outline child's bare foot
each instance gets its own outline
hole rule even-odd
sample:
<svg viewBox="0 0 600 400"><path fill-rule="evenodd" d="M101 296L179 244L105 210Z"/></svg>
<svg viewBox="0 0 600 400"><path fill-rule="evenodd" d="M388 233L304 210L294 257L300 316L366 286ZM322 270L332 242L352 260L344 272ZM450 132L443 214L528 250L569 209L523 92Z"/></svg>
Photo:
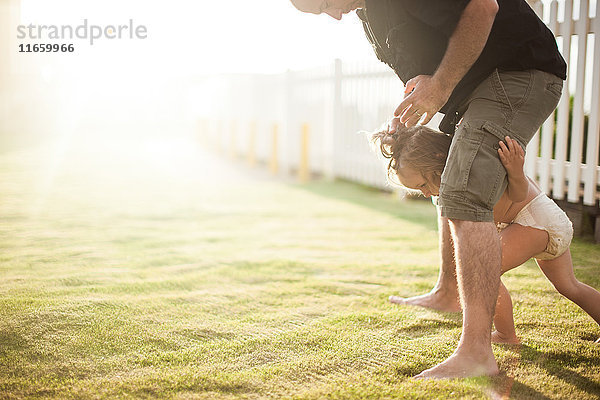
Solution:
<svg viewBox="0 0 600 400"><path fill-rule="evenodd" d="M432 291L432 292L422 295L406 298L398 296L390 296L389 300L391 303L407 305L418 306L446 312L461 312L461 307L457 295L447 294L446 292L438 291Z"/></svg>
<svg viewBox="0 0 600 400"><path fill-rule="evenodd" d="M520 344L520 340L518 338L515 334L511 335L504 335L496 330L492 332L491 337L491 343L506 344Z"/></svg>

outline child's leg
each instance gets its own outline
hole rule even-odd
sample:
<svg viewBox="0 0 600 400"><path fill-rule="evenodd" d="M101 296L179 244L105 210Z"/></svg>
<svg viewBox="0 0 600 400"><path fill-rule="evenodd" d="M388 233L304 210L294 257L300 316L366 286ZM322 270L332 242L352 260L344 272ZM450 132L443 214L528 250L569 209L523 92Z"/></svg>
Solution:
<svg viewBox="0 0 600 400"><path fill-rule="evenodd" d="M546 248L548 241L548 233L545 231L516 224L511 224L501 232L502 258L502 273L517 267L535 255L540 253ZM512 308L512 303L510 295L503 283L500 283L499 292L494 319L494 325L496 329L492 334L492 341L496 343L510 343L514 344L519 342L515 332Z"/></svg>
<svg viewBox="0 0 600 400"><path fill-rule="evenodd" d="M552 283L558 292L578 305L594 319L600 325L600 292L589 286L578 281L574 276L570 250L567 250L564 254L553 260L536 260L540 268L544 274Z"/></svg>
<svg viewBox="0 0 600 400"><path fill-rule="evenodd" d="M499 293L494 316L494 325L496 330L492 334L492 342L497 343L503 343L516 344L520 342L516 335L514 325L512 303L510 295L505 285L501 281L499 289Z"/></svg>
<svg viewBox="0 0 600 400"><path fill-rule="evenodd" d="M506 272L524 263L535 255L544 251L548 244L549 237L546 231L513 223L500 232L502 249L502 273Z"/></svg>

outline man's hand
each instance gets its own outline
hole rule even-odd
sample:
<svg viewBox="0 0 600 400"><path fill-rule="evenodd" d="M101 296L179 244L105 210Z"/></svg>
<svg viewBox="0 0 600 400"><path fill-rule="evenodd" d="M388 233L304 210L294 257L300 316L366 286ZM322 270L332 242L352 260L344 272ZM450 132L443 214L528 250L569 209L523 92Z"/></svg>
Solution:
<svg viewBox="0 0 600 400"><path fill-rule="evenodd" d="M432 76L428 75L419 75L407 82L405 89L405 98L397 108L394 113L394 117L399 117L397 123L401 123L408 127L417 125L419 122L424 125L428 123L432 118L443 106L446 103L452 92L452 88L448 88L443 85Z"/></svg>
<svg viewBox="0 0 600 400"><path fill-rule="evenodd" d="M496 0L469 0L462 14L454 31L449 39L448 46L441 62L433 76L425 75L420 75L408 81L406 85L405 98L395 111L394 115L401 118L397 121L408 127L413 126L420 122L424 124L428 123L447 101L456 86L479 57L486 43L499 8Z"/></svg>
<svg viewBox="0 0 600 400"><path fill-rule="evenodd" d="M517 141L507 136L505 138L506 144L502 141L499 142L500 149L498 149L499 157L508 174L509 178L515 177L521 177L524 173L523 169L525 153Z"/></svg>

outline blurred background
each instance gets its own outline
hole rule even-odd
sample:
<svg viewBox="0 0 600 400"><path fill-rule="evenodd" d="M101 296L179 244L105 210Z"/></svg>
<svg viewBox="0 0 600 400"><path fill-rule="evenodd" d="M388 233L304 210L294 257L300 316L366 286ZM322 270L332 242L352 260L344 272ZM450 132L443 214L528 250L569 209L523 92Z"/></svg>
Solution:
<svg viewBox="0 0 600 400"><path fill-rule="evenodd" d="M300 13L286 0L243 1L150 1L0 0L0 151L4 152L35 146L45 148L52 159L73 149L85 148L92 152L120 152L124 155L146 153L160 168L185 156L197 158L197 147L254 166L263 165L275 175L298 177L302 182L313 177L341 178L388 190L382 161L370 150L363 132L377 129L388 119L402 97L402 84L386 66L377 61L365 37L358 17L351 13L338 22L325 15L317 16ZM596 17L596 0L565 0L549 2L533 1L532 5L557 36L560 49L570 62L567 87L557 114L550 118L528 148L527 170L551 196L585 217L600 236L600 225L597 221L600 175L598 166L600 73L600 41L595 40L600 18ZM99 26L127 24L130 20L147 28L147 39L98 40L92 45L85 39L54 40L49 43L75 43L74 53L18 53L19 44L45 42L17 39L17 25L81 25L84 20ZM431 124L437 128L438 117Z"/></svg>
<svg viewBox="0 0 600 400"><path fill-rule="evenodd" d="M251 102L246 98L226 105L222 99L242 94L239 87L230 87L258 75L274 75L290 69L300 69L329 63L336 58L361 60L371 58L371 48L364 39L357 18L346 18L338 24L324 16L308 16L298 12L288 1L268 0L254 3L240 0L226 2L190 1L158 2L146 1L2 0L0 31L2 58L0 70L2 100L1 129L3 143L7 146L63 135L66 130L76 130L79 137L107 140L123 136L143 138L154 135L171 137L192 129L199 116L209 116L217 112L233 119L244 114L259 101L269 100L266 95ZM81 25L84 20L100 26L126 24L132 19L135 25L144 25L148 32L147 39L98 40L92 46L86 39L60 40L17 40L17 25ZM18 53L19 43L75 43L74 53ZM218 78L225 74L230 85Z"/></svg>

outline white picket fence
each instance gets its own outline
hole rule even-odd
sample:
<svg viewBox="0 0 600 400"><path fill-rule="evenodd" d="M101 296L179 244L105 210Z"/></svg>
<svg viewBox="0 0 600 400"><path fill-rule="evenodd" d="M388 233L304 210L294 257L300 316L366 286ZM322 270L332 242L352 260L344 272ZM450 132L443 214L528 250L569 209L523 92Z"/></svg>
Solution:
<svg viewBox="0 0 600 400"><path fill-rule="evenodd" d="M279 75L248 75L212 77L200 82L199 93L212 96L201 118L205 141L233 156L251 153L250 158L268 163L276 152L281 172L297 171L300 162L301 126L308 123L310 138L308 148L309 165L312 172L329 177L338 177L381 188L387 187L384 161L371 150L363 132L376 130L387 120L402 98L403 88L401 82L384 64L374 61L374 57L368 63L346 63L336 60L334 65L302 71L292 71ZM548 118L527 148L526 169L529 176L535 177L544 191L556 199L566 199L570 202L598 206L600 179L599 153L600 145L600 40L595 39L600 30L600 21L595 0L584 0L578 1L567 0L560 2L552 1L544 11L540 2L537 13L546 16L545 21L557 37L558 46L569 64L569 77L555 116ZM573 96L572 117L569 110L569 98ZM430 124L435 128L440 119L439 115ZM277 141L273 142L273 129L278 131Z"/></svg>
<svg viewBox="0 0 600 400"><path fill-rule="evenodd" d="M576 2L569 0L560 3L555 0L549 4L546 22L557 38L562 54L569 63L569 70L565 88L575 88L573 93L565 89L557 110L556 126L554 126L554 116L549 118L529 145L527 150L527 171L530 176L535 176L546 193L557 199L567 198L568 202L577 203L583 198L583 204L595 206L599 197L600 170L598 166L600 142L600 42L597 37L600 31L600 18L596 1L583 0ZM584 131L586 93L590 99L588 129ZM572 119L569 110L569 95L573 96ZM587 133L585 163L583 161L584 138ZM537 11L539 15L543 15L542 3ZM553 149L554 133L556 128L555 144ZM570 145L570 151L567 159L567 150ZM595 8L590 11L590 4ZM573 11L577 5L578 12ZM595 17L589 16L592 11Z"/></svg>

